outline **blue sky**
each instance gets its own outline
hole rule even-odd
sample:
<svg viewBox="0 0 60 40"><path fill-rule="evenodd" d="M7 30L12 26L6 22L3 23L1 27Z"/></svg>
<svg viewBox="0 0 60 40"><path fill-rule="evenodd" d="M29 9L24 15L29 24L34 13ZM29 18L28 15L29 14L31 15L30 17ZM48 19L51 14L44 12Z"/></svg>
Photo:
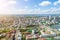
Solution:
<svg viewBox="0 0 60 40"><path fill-rule="evenodd" d="M16 4L18 9L21 8L25 8L25 6L27 6L29 10L29 8L42 8L43 10L44 7L48 7L46 8L51 7L55 5L53 3L59 0L17 0L17 4ZM44 6L38 5L44 1L48 1L52 3L53 4L51 4L47 6ZM37 7L35 7L35 6L36 6Z"/></svg>
<svg viewBox="0 0 60 40"><path fill-rule="evenodd" d="M0 0L0 14L60 14L60 0L1 0L3 1ZM4 12L3 13L3 11L4 11Z"/></svg>

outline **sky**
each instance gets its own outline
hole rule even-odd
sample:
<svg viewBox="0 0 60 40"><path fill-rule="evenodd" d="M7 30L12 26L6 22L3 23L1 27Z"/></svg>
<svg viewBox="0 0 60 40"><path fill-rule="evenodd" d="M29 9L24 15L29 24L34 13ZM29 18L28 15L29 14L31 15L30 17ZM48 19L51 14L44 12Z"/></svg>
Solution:
<svg viewBox="0 0 60 40"><path fill-rule="evenodd" d="M0 0L0 15L11 14L60 14L60 0Z"/></svg>

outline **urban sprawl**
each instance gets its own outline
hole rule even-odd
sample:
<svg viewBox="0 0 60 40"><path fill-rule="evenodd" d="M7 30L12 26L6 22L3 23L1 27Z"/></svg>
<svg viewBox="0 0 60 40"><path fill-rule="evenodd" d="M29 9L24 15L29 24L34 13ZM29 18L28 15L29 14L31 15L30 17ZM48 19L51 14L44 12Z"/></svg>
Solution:
<svg viewBox="0 0 60 40"><path fill-rule="evenodd" d="M8 16L9 15L5 16L0 16L0 40L60 40L60 16L51 16L53 15L45 16L15 16L17 15L13 16L15 15L11 16L12 15Z"/></svg>

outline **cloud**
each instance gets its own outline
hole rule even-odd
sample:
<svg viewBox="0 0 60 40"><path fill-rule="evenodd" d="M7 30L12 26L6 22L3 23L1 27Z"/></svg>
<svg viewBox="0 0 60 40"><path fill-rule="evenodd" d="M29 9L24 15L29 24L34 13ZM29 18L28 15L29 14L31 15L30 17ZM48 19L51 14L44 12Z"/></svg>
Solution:
<svg viewBox="0 0 60 40"><path fill-rule="evenodd" d="M11 0L7 3L12 4L16 4L16 1L12 0Z"/></svg>
<svg viewBox="0 0 60 40"><path fill-rule="evenodd" d="M51 4L52 3L48 1L44 1L40 3L39 2L39 6L47 6Z"/></svg>
<svg viewBox="0 0 60 40"><path fill-rule="evenodd" d="M16 0L0 0L0 14L4 14L2 15L7 14L11 14L11 11L12 13L15 8L14 7L16 3Z"/></svg>
<svg viewBox="0 0 60 40"><path fill-rule="evenodd" d="M28 9L28 6L25 6L25 9L16 9L15 4L16 4L16 0L0 0L0 16L2 14L3 15L8 14L6 15L11 14L50 14L48 13L53 14L59 14L60 12L60 8L53 8L53 7L49 9L43 10L39 9L41 8ZM47 6L51 4L52 3L48 1L44 1L39 4L41 6ZM33 6L36 7L37 7L37 5ZM15 7L15 8L14 9L14 7Z"/></svg>
<svg viewBox="0 0 60 40"><path fill-rule="evenodd" d="M52 4L57 5L59 2L60 4L60 0L57 1Z"/></svg>
<svg viewBox="0 0 60 40"><path fill-rule="evenodd" d="M60 8L52 8L44 10L42 10L38 8L39 9L21 9L17 10L18 14L59 14L60 12Z"/></svg>
<svg viewBox="0 0 60 40"><path fill-rule="evenodd" d="M0 14L2 12L2 15L4 13L9 14L7 13L12 14L59 14L60 12L60 8L52 8L44 10L42 10L39 8L37 9L21 9L9 10L8 9L1 11ZM4 12L3 13L3 11L4 11Z"/></svg>

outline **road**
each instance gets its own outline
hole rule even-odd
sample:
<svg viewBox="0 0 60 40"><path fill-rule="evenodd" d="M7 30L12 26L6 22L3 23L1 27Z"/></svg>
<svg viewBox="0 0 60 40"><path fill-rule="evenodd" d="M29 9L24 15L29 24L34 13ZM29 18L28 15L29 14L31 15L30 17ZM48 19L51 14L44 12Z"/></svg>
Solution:
<svg viewBox="0 0 60 40"><path fill-rule="evenodd" d="M18 29L15 35L15 39L17 40L21 40L22 35L20 31Z"/></svg>
<svg viewBox="0 0 60 40"><path fill-rule="evenodd" d="M16 30L16 33L12 33L10 37L9 38L7 37L8 40L21 40L21 38L22 36L20 31L18 30Z"/></svg>

